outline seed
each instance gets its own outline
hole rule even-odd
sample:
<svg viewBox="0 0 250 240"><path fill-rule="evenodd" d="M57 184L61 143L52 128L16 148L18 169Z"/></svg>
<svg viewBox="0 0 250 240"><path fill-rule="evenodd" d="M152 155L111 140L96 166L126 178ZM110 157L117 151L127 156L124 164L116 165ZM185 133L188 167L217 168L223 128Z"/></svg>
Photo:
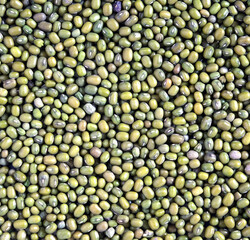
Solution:
<svg viewBox="0 0 250 240"><path fill-rule="evenodd" d="M170 240L233 239L249 239L250 163L249 157L250 147L250 89L249 78L250 10L248 1L172 0L126 0L122 1L38 0L0 0L0 187L0 239L43 239L47 240L62 239L96 240L101 239L129 240L136 239Z"/></svg>

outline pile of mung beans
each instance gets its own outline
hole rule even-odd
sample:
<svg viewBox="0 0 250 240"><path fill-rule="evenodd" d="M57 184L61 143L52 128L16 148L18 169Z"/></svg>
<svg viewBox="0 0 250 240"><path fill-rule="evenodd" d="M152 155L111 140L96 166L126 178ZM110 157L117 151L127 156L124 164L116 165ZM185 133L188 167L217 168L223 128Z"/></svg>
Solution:
<svg viewBox="0 0 250 240"><path fill-rule="evenodd" d="M250 0L244 0L70 0L0 0L0 240L219 240L250 240L250 65Z"/></svg>

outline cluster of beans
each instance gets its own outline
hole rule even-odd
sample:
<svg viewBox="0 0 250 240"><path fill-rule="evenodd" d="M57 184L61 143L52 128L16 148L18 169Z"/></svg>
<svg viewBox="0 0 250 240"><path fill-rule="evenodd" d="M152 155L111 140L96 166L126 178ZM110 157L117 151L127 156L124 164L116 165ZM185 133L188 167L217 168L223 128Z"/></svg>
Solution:
<svg viewBox="0 0 250 240"><path fill-rule="evenodd" d="M88 240L201 240L205 239L224 240L248 240L250 236L250 83L249 79L250 71L250 2L246 0L104 0L0 0L0 240L61 240L65 239Z"/></svg>

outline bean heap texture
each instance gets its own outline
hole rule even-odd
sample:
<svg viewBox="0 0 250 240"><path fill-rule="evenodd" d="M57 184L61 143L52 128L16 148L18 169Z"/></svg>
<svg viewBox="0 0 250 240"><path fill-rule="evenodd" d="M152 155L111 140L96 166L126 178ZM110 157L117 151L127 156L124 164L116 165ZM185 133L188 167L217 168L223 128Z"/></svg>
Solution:
<svg viewBox="0 0 250 240"><path fill-rule="evenodd" d="M105 0L0 0L0 240L149 240L250 240L250 83L249 79L250 71L250 2L246 0L127 0L120 1Z"/></svg>

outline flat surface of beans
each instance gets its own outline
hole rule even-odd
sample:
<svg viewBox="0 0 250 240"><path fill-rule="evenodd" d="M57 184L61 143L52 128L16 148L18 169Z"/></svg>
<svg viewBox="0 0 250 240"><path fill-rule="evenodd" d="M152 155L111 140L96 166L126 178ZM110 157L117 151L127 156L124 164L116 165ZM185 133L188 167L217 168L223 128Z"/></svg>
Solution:
<svg viewBox="0 0 250 240"><path fill-rule="evenodd" d="M250 55L250 1L243 0L87 0L0 0L0 240L250 240L250 234Z"/></svg>

